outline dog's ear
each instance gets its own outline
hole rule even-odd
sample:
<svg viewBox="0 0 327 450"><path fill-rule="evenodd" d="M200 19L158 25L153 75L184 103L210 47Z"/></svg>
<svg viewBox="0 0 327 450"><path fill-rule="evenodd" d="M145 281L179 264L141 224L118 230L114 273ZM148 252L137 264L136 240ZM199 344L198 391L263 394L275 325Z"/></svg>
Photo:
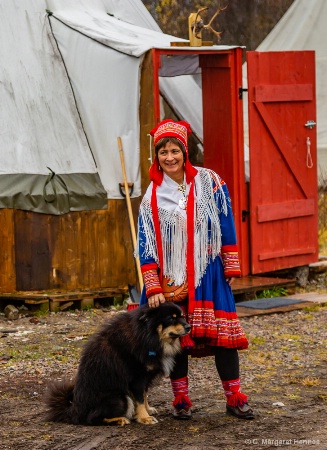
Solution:
<svg viewBox="0 0 327 450"><path fill-rule="evenodd" d="M141 307L143 311L142 310L142 314L139 317L139 321L144 322L148 321L148 319L151 314L150 312L151 310L148 305L145 305Z"/></svg>
<svg viewBox="0 0 327 450"><path fill-rule="evenodd" d="M139 317L139 321L144 322L146 322L148 319L147 314L143 313L145 314L143 314Z"/></svg>

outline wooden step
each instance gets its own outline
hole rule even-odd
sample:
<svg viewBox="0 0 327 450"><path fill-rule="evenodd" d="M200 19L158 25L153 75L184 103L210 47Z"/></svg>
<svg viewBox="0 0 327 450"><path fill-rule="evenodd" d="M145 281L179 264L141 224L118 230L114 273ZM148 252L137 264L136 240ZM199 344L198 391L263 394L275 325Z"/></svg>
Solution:
<svg viewBox="0 0 327 450"><path fill-rule="evenodd" d="M250 299L250 297L255 298L257 292L261 292L268 289L272 289L276 287L283 287L286 289L290 289L296 286L296 279L290 279L275 277L251 276L246 276L244 277L235 279L232 285L232 290L235 297L236 295L236 300L242 300L242 298L237 298L243 295L244 299Z"/></svg>

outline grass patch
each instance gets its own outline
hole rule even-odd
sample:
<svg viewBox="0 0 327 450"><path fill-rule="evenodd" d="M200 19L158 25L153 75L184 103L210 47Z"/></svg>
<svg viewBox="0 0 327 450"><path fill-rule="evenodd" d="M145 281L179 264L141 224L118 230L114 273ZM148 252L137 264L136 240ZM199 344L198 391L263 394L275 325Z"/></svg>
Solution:
<svg viewBox="0 0 327 450"><path fill-rule="evenodd" d="M284 339L286 339L290 341L296 341L300 340L301 336L300 335L290 334L281 334L280 333L279 338Z"/></svg>
<svg viewBox="0 0 327 450"><path fill-rule="evenodd" d="M265 343L265 338L263 337L253 337L251 340L251 344L256 345L261 345Z"/></svg>
<svg viewBox="0 0 327 450"><path fill-rule="evenodd" d="M315 312L320 310L321 309L321 305L318 303L311 306L310 306L303 308L303 311L308 312Z"/></svg>
<svg viewBox="0 0 327 450"><path fill-rule="evenodd" d="M287 376L289 384L300 385L307 387L319 386L321 383L321 381L319 377L307 377L303 378L299 376L295 376L291 375L289 376ZM326 394L326 398L327 400L327 396Z"/></svg>
<svg viewBox="0 0 327 450"><path fill-rule="evenodd" d="M284 396L291 400L299 400L301 398L300 395L296 394L288 394Z"/></svg>
<svg viewBox="0 0 327 450"><path fill-rule="evenodd" d="M292 375L287 375L286 377L288 380L288 384L300 384L300 377Z"/></svg>
<svg viewBox="0 0 327 450"><path fill-rule="evenodd" d="M273 288L265 290L257 294L256 298L258 299L263 298L271 298L278 297L287 296L288 294L287 290L283 287L273 287Z"/></svg>
<svg viewBox="0 0 327 450"><path fill-rule="evenodd" d="M304 386L311 387L320 385L321 383L320 379L316 377L307 377L303 379L301 383Z"/></svg>

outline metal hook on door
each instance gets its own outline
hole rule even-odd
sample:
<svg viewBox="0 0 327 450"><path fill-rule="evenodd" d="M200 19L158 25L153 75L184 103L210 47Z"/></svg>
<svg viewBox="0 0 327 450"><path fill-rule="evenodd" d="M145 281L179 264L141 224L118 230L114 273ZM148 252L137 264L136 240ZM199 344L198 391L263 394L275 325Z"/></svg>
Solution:
<svg viewBox="0 0 327 450"><path fill-rule="evenodd" d="M307 149L306 160L306 164L308 168L312 168L313 166L313 162L311 154L311 142L310 137L307 137L306 141Z"/></svg>

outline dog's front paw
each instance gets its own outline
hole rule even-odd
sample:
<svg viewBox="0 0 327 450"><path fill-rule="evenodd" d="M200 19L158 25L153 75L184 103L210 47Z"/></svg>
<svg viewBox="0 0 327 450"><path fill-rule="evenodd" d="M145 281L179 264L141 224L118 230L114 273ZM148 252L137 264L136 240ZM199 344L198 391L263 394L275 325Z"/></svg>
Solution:
<svg viewBox="0 0 327 450"><path fill-rule="evenodd" d="M157 414L157 409L153 407L147 406L147 411L149 414L150 415Z"/></svg>
<svg viewBox="0 0 327 450"><path fill-rule="evenodd" d="M119 417L115 418L107 419L108 418L103 419L103 422L107 424L112 424L112 423L116 424L120 426L124 426L130 424L130 421L125 417Z"/></svg>
<svg viewBox="0 0 327 450"><path fill-rule="evenodd" d="M146 416L144 417L137 417L136 420L139 423L147 425L157 424L158 422L156 418L152 416Z"/></svg>

